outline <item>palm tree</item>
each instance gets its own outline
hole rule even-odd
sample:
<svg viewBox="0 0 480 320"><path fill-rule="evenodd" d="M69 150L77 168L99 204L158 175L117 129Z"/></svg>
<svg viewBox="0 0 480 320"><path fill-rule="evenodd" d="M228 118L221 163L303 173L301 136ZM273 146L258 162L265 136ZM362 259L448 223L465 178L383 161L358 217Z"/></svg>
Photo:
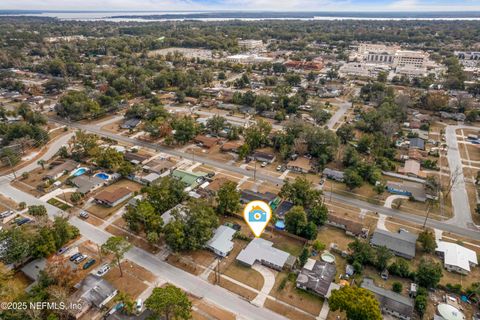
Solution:
<svg viewBox="0 0 480 320"><path fill-rule="evenodd" d="M38 166L39 164L42 168L43 171L45 168L45 160L41 159L42 160L38 160L37 162Z"/></svg>

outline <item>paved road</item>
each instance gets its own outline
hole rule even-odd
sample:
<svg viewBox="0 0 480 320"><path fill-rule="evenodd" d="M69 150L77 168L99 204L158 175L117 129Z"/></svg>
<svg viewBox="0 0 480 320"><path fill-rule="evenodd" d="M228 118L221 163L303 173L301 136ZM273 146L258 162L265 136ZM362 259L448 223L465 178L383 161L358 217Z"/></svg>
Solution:
<svg viewBox="0 0 480 320"><path fill-rule="evenodd" d="M221 287L213 285L202 279L175 267L163 261L157 257L137 247L133 247L125 256L125 257L150 271L158 277L179 287L197 296L202 297L210 302L219 306L245 319L255 319L262 320L266 319L281 320L285 320L286 318L265 308L260 308L253 305L227 290ZM15 188L9 184L10 179L3 176L0 180L0 193L13 199L24 201L29 205L44 205L50 217L52 218L58 215L65 215L63 211L33 196ZM103 230L75 217L70 217L70 223L78 228L83 237L95 243L101 245L112 235Z"/></svg>
<svg viewBox="0 0 480 320"><path fill-rule="evenodd" d="M349 108L351 108L352 104L353 103L349 102L345 101L346 102L338 103L333 103L331 104L339 107L339 108L332 116L329 120L327 124L328 128L332 130L337 122L342 118Z"/></svg>
<svg viewBox="0 0 480 320"><path fill-rule="evenodd" d="M364 209L418 224L423 225L424 221L423 217L413 214L368 203L368 202L337 194L324 191L326 198L331 198L336 201L342 203L355 207ZM179 150L163 147L156 144L138 140L108 132L103 131L95 125L90 125L75 123L70 123L69 126L77 128L119 141L130 144L137 145L166 153L175 156L185 158L191 157L191 155L185 152ZM452 224L431 219L429 219L426 225L430 227L468 237L476 240L480 240L480 234L479 230L473 227L470 229L462 225ZM196 155L195 160L214 167L241 174L245 176L253 177L253 172L239 167ZM285 182L274 176L257 171L256 175L257 179L267 181L280 186ZM56 119L50 120L65 124L66 122Z"/></svg>
<svg viewBox="0 0 480 320"><path fill-rule="evenodd" d="M458 226L466 227L466 228L474 226L471 214L471 210L465 184L465 178L463 174L463 169L451 191L452 202L454 217L448 220L447 223ZM447 126L445 131L446 141L448 147L447 156L449 167L452 173L458 168L462 169L463 167L462 161L458 145L456 134L456 129L471 129L478 130L479 128L460 125L456 125L454 126Z"/></svg>

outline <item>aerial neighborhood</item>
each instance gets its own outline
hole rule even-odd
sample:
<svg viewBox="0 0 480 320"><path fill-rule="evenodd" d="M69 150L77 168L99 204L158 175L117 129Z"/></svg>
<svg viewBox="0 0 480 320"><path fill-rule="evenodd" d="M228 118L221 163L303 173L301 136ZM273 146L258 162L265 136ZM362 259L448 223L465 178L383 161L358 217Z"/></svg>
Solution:
<svg viewBox="0 0 480 320"><path fill-rule="evenodd" d="M315 20L297 13L290 19L279 13L256 21L256 15L219 14L181 13L177 20L166 14L133 18L126 14L114 20L73 20L48 17L5 15L0 14L0 301L26 308L0 308L0 319L222 319L435 319L439 320L480 319L480 77L480 25L471 20ZM256 237L243 213L252 201L263 201L272 211L260 236ZM64 308L30 307L38 302L69 306Z"/></svg>

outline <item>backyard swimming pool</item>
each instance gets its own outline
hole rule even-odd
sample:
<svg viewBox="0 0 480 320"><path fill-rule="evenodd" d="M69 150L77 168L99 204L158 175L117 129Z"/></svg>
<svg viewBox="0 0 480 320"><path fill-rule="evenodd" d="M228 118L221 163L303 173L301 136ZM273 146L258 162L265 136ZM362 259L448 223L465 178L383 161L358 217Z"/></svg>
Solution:
<svg viewBox="0 0 480 320"><path fill-rule="evenodd" d="M108 180L110 179L110 175L108 175L108 174L104 172L100 172L100 173L95 174L95 176L103 180Z"/></svg>
<svg viewBox="0 0 480 320"><path fill-rule="evenodd" d="M88 168L82 167L77 169L71 174L71 175L75 177L80 176L84 174L88 171Z"/></svg>

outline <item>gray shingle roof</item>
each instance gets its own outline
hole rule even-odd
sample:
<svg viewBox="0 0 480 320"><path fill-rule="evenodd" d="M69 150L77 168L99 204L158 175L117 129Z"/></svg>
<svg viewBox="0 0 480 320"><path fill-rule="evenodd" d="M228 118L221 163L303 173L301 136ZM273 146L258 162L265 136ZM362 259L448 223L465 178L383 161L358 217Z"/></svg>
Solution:
<svg viewBox="0 0 480 320"><path fill-rule="evenodd" d="M418 236L409 232L401 231L397 233L390 232L385 230L377 229L374 233L370 241L371 244L378 247L380 246L384 246L391 250L396 254L407 258L411 258L415 257L416 241Z"/></svg>
<svg viewBox="0 0 480 320"><path fill-rule="evenodd" d="M387 309L397 312L402 315L410 317L413 315L413 307L414 309L413 301L409 298L402 295L386 289L378 287L374 284L373 280L369 278L365 278L360 286L374 293L376 297L379 302L382 309L386 308Z"/></svg>

